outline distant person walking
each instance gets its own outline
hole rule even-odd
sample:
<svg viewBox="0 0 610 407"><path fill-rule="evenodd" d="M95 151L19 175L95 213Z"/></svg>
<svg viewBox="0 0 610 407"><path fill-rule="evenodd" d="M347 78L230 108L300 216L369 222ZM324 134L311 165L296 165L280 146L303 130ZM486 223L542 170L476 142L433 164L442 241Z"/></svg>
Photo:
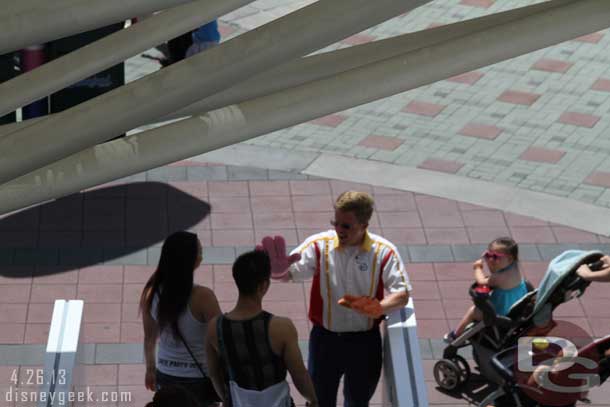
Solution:
<svg viewBox="0 0 610 407"><path fill-rule="evenodd" d="M207 362L205 344L205 336L208 322L221 312L215 295L211 289L193 283L194 270L202 263L202 247L195 233L177 232L168 237L163 244L158 267L146 284L141 295L140 310L142 314L144 331L144 350L146 366L145 384L147 389L155 391L169 385L181 385L193 394L202 407L213 405L218 399L207 373ZM158 349L156 357L155 350L158 341Z"/></svg>
<svg viewBox="0 0 610 407"><path fill-rule="evenodd" d="M211 22L202 26L191 33L192 45L186 50L186 57L189 57L219 44L221 39L220 33L218 29L218 24L217 19Z"/></svg>
<svg viewBox="0 0 610 407"><path fill-rule="evenodd" d="M164 66L168 66L179 61L217 45L221 39L217 19L202 26L195 30L188 32L170 40L167 43L167 57L159 62Z"/></svg>

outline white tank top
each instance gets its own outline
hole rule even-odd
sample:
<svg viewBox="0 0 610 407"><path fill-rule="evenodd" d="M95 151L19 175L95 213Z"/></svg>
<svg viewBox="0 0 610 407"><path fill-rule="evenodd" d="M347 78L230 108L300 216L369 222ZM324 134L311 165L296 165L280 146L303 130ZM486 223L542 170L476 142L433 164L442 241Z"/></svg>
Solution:
<svg viewBox="0 0 610 407"><path fill-rule="evenodd" d="M161 372L168 375L179 377L197 378L202 376L198 368L180 338L174 339L173 333L170 326L166 326L160 334L157 356L157 369ZM178 319L178 326L182 335L207 376L207 361L205 349L205 339L207 323L198 321L191 312L189 299L189 303ZM155 293L151 306L151 316L156 322L157 316L158 297Z"/></svg>

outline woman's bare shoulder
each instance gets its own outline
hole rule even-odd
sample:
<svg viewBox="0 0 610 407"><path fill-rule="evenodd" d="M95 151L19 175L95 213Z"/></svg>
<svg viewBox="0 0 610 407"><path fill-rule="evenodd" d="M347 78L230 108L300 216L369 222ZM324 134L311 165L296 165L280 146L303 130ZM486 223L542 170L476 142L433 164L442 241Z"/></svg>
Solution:
<svg viewBox="0 0 610 407"><path fill-rule="evenodd" d="M194 285L193 288L193 295L198 298L201 299L207 299L216 298L214 291L208 287L201 285Z"/></svg>

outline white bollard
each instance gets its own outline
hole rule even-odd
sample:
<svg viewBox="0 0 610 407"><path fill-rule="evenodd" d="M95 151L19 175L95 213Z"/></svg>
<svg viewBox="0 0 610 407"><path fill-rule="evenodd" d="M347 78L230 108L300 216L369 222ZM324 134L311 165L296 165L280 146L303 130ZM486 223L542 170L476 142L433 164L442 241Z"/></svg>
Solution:
<svg viewBox="0 0 610 407"><path fill-rule="evenodd" d="M79 372L75 371L78 367L78 354L84 304L82 300L55 300L49 334L46 349L43 369L32 369L35 373L36 383L40 385L38 394L39 396L38 407L52 407L69 405L69 395L73 390L73 386L78 380Z"/></svg>

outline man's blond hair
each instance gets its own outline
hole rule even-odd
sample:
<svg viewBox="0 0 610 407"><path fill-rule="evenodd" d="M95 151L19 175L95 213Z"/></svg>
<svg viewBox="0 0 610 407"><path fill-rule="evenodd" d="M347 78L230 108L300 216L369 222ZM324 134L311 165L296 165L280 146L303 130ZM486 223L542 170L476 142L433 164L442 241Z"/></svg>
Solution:
<svg viewBox="0 0 610 407"><path fill-rule="evenodd" d="M339 195L334 205L334 209L346 212L354 212L355 215L358 221L363 224L368 224L373 212L374 206L374 200L372 196L366 192L350 191L346 191Z"/></svg>

